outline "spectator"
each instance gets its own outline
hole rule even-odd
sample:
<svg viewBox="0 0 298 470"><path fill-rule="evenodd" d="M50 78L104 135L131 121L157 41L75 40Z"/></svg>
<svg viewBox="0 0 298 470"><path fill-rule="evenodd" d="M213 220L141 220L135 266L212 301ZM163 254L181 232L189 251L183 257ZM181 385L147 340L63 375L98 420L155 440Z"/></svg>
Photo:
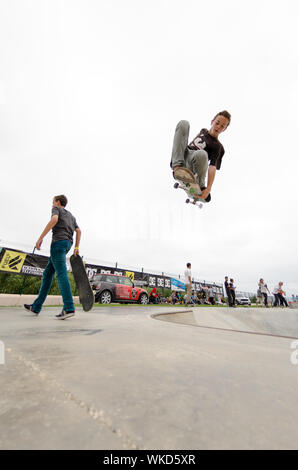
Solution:
<svg viewBox="0 0 298 470"><path fill-rule="evenodd" d="M199 291L196 295L197 299L197 303L200 304L202 304L202 293L200 292Z"/></svg>
<svg viewBox="0 0 298 470"><path fill-rule="evenodd" d="M213 289L211 286L208 290L209 296L209 302L213 305L215 305L214 294Z"/></svg>
<svg viewBox="0 0 298 470"><path fill-rule="evenodd" d="M149 295L149 302L152 303L158 303L158 296L155 286L151 291Z"/></svg>
<svg viewBox="0 0 298 470"><path fill-rule="evenodd" d="M203 288L201 292L202 292L202 303L208 305L209 302L208 301L207 293L208 289L207 288Z"/></svg>
<svg viewBox="0 0 298 470"><path fill-rule="evenodd" d="M270 296L270 292L267 286L268 285L264 283L264 279L262 277L259 281L258 286L260 293L264 302L265 307L268 307L268 293Z"/></svg>
<svg viewBox="0 0 298 470"><path fill-rule="evenodd" d="M192 286L191 275L192 277L191 270L191 263L187 263L186 267L187 267L184 274L185 276L185 282L187 294L187 303L190 303L190 299L192 291Z"/></svg>
<svg viewBox="0 0 298 470"><path fill-rule="evenodd" d="M280 284L280 289L279 296L280 296L279 298L282 306L284 306L288 307L288 304L286 298L286 293L283 289L283 282L278 283Z"/></svg>
<svg viewBox="0 0 298 470"><path fill-rule="evenodd" d="M279 291L279 283L274 289L273 293L274 297L275 298L273 307L276 307L280 305L279 296L278 297Z"/></svg>
<svg viewBox="0 0 298 470"><path fill-rule="evenodd" d="M195 305L195 297L193 292L190 298L190 303L194 305Z"/></svg>
<svg viewBox="0 0 298 470"><path fill-rule="evenodd" d="M258 286L257 295L257 303L261 305L263 300L263 296L260 288Z"/></svg>
<svg viewBox="0 0 298 470"><path fill-rule="evenodd" d="M289 306L285 297L286 295L284 291L283 290L283 282L280 281L276 287L275 288L273 292L275 298L274 307L279 306L277 305L281 306L285 305L287 307Z"/></svg>
<svg viewBox="0 0 298 470"><path fill-rule="evenodd" d="M232 297L230 289L228 280L228 276L225 276L225 280L224 284L226 292L226 293L228 300L228 304L231 308L232 304Z"/></svg>
<svg viewBox="0 0 298 470"><path fill-rule="evenodd" d="M232 300L232 304L231 305L232 307L236 307L236 300L235 291L236 287L234 285L234 281L231 277L230 279L229 287L230 291Z"/></svg>

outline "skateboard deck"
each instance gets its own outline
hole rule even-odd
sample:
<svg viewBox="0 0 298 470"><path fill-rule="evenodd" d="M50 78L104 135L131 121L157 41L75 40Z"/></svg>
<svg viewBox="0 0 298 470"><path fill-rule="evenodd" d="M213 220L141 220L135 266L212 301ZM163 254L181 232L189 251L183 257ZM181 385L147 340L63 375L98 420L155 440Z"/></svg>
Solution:
<svg viewBox="0 0 298 470"><path fill-rule="evenodd" d="M185 202L187 203L191 203L198 206L199 210L203 208L203 203L207 202L205 200L200 198L200 196L202 193L198 184L194 183L187 183L180 181L174 184L174 188L176 189L180 188L184 190L188 196L188 197Z"/></svg>
<svg viewBox="0 0 298 470"><path fill-rule="evenodd" d="M83 261L80 255L74 256L73 254L70 258L70 262L75 281L78 289L80 302L82 305L84 311L89 311L93 307L94 301L94 296L85 268Z"/></svg>

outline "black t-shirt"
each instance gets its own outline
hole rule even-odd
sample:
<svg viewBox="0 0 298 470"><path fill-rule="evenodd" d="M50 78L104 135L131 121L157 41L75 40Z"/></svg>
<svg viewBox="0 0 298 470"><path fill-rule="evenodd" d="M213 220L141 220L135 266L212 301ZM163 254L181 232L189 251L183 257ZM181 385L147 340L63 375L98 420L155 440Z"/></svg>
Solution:
<svg viewBox="0 0 298 470"><path fill-rule="evenodd" d="M75 217L68 211L64 208L55 206L52 209L52 215L58 215L58 220L57 224L53 227L52 232L53 234L52 239L52 243L61 240L68 240L73 244L73 233L78 226Z"/></svg>
<svg viewBox="0 0 298 470"><path fill-rule="evenodd" d="M208 154L208 158L210 162L210 165L216 166L217 170L220 170L222 158L225 152L223 145L219 141L218 139L210 135L207 129L202 129L199 133L188 146L189 149L194 150L205 150Z"/></svg>

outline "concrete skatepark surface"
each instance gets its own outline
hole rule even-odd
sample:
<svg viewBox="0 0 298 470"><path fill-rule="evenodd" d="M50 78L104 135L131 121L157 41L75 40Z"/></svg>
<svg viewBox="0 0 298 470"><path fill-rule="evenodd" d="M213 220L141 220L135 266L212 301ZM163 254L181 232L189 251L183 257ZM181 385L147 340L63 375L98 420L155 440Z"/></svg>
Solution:
<svg viewBox="0 0 298 470"><path fill-rule="evenodd" d="M182 307L134 306L96 307L88 314L78 307L75 317L64 321L54 319L62 308L46 307L37 318L20 307L0 307L0 340L5 347L5 361L0 366L0 449L190 449L297 449L298 421L297 393L298 385L298 366L291 361L294 339L298 337L298 310L282 309L196 307L192 309Z"/></svg>

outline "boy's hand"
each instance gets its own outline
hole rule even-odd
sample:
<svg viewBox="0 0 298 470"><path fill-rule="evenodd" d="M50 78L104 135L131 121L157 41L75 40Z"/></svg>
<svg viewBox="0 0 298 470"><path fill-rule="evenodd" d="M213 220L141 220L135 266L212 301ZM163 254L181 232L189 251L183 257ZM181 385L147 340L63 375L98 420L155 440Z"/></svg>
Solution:
<svg viewBox="0 0 298 470"><path fill-rule="evenodd" d="M200 196L201 199L206 199L210 193L210 192L207 188L203 190L201 195Z"/></svg>
<svg viewBox="0 0 298 470"><path fill-rule="evenodd" d="M74 252L75 253L73 253L75 257L79 254L79 248L77 247L75 247Z"/></svg>
<svg viewBox="0 0 298 470"><path fill-rule="evenodd" d="M42 242L43 242L43 238L40 237L37 241L35 247L36 245L36 249L39 250L40 250Z"/></svg>

